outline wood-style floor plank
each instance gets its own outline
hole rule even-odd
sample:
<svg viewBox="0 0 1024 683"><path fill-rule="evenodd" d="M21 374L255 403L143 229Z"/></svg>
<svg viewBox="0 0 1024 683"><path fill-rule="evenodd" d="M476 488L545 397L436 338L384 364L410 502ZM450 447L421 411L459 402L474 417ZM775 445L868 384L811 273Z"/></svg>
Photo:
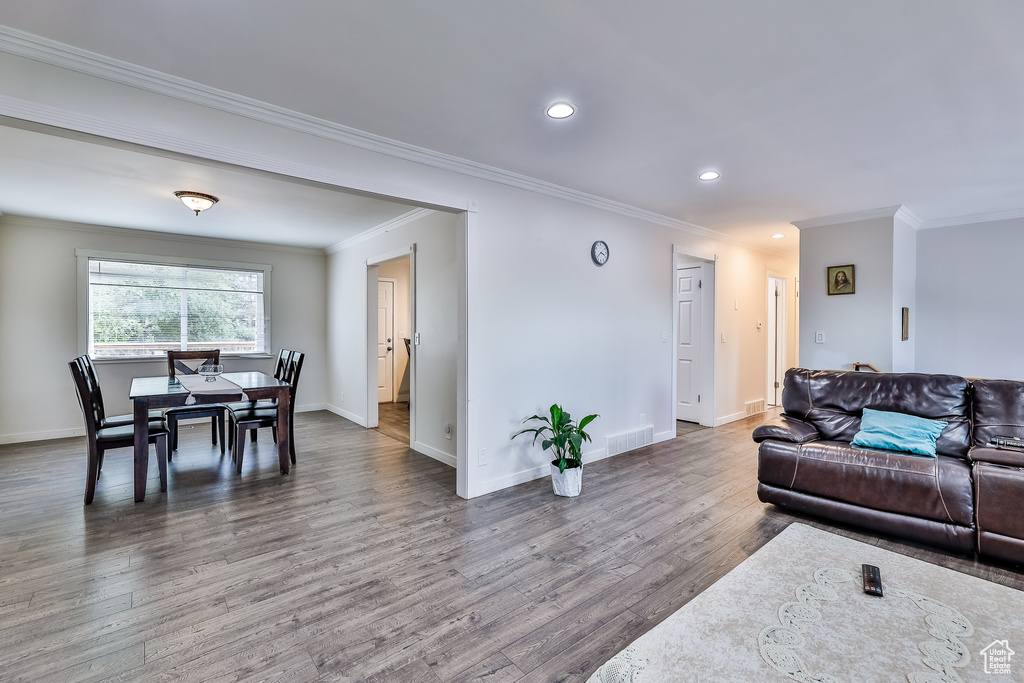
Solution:
<svg viewBox="0 0 1024 683"><path fill-rule="evenodd" d="M161 494L154 465L145 503L133 504L131 449L109 452L92 506L83 507L85 440L69 439L0 446L0 679L15 681L397 681L405 683L584 681L605 660L673 613L796 520L1023 590L1021 569L988 563L783 512L756 500L756 446L749 438L757 416L711 430L679 422L676 439L588 465L579 499L556 498L547 478L465 502L454 494L455 472L386 435L409 433L404 413L390 416L385 405L381 430L366 430L327 412L302 413L296 417L297 463L288 476L279 475L276 451L266 432L247 450L240 478L202 427L182 429L179 449L169 467L168 491Z"/></svg>

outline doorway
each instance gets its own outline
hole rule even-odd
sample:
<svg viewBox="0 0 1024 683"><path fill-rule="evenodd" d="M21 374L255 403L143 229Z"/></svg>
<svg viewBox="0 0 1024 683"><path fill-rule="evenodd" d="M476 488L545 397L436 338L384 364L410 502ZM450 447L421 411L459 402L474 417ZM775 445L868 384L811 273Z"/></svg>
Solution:
<svg viewBox="0 0 1024 683"><path fill-rule="evenodd" d="M767 284L767 305L766 338L767 353L766 364L767 373L766 388L766 406L771 407L781 405L782 388L786 370L786 331L787 327L786 306L786 278L780 276L769 274Z"/></svg>
<svg viewBox="0 0 1024 683"><path fill-rule="evenodd" d="M368 279L376 284L376 314L373 318L376 354L372 361L377 372L367 375L374 378L368 389L368 412L374 418L366 424L410 447L415 439L412 430L413 393L412 389L414 346L411 342L413 333L413 298L414 282L412 274L411 250L404 250L399 257L389 253L367 269Z"/></svg>
<svg viewBox="0 0 1024 683"><path fill-rule="evenodd" d="M673 413L677 422L682 421L710 427L715 425L714 396L715 368L715 256L681 254L673 246L672 291L672 337Z"/></svg>
<svg viewBox="0 0 1024 683"><path fill-rule="evenodd" d="M676 419L689 422L698 422L700 418L700 392L702 335L701 330L701 292L703 284L703 266L699 264L689 264L676 268L676 289L677 318L676 333Z"/></svg>

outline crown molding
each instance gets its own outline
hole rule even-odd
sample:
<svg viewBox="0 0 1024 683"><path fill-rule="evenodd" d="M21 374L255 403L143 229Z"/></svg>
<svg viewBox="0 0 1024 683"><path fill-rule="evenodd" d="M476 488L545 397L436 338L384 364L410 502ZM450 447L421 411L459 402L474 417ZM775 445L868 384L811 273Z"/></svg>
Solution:
<svg viewBox="0 0 1024 683"><path fill-rule="evenodd" d="M333 254L355 245L386 233L435 213L432 209L417 208L349 238L334 244L325 249L326 254Z"/></svg>
<svg viewBox="0 0 1024 683"><path fill-rule="evenodd" d="M1024 218L1024 208L1010 210L937 219L924 221L921 229L931 229L945 227L961 226L966 225Z"/></svg>
<svg viewBox="0 0 1024 683"><path fill-rule="evenodd" d="M176 233L80 223L47 218L9 214L3 214L1 224L31 228L43 227L53 229L111 235L123 237L141 238L178 243L184 242L209 246L221 246L236 249L248 249L320 256L325 255L325 250L318 247L303 247L270 243L197 236Z"/></svg>
<svg viewBox="0 0 1024 683"><path fill-rule="evenodd" d="M801 230L880 218L894 218L903 210L905 215L914 216L910 212L905 210L901 205L834 215L792 222L791 224Z"/></svg>
<svg viewBox="0 0 1024 683"><path fill-rule="evenodd" d="M281 107L218 89L4 26L0 26L0 51L217 110L412 162L557 198L749 248L746 244L724 233L618 202L516 173L379 136ZM107 136L119 139L116 127L107 122L97 122L107 125ZM140 144L163 148L151 134L149 143L141 140ZM440 206L467 210L467 206L428 202Z"/></svg>

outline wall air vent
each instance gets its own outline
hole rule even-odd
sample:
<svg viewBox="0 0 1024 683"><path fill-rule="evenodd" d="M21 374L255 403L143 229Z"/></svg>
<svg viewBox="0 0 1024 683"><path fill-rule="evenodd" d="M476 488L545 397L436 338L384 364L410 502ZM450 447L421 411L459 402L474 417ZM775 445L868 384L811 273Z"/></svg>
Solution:
<svg viewBox="0 0 1024 683"><path fill-rule="evenodd" d="M615 455L654 443L654 429L653 425L649 425L637 430L617 435L606 437L607 445L607 451L609 456Z"/></svg>
<svg viewBox="0 0 1024 683"><path fill-rule="evenodd" d="M745 402L746 416L749 416L766 412L765 399L760 399L753 401Z"/></svg>

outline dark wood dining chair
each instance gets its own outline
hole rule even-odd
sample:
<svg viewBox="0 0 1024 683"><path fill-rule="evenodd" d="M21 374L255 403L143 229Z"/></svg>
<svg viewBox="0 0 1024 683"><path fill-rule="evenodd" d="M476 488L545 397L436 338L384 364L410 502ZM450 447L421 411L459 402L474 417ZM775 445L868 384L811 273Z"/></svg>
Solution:
<svg viewBox="0 0 1024 683"><path fill-rule="evenodd" d="M87 477L84 504L92 504L96 487L102 468L105 451L110 449L134 447L134 424L112 424L106 421L101 392L94 372L90 373L91 364L87 356L74 359L69 365L85 420L88 444L88 456ZM166 491L167 481L168 430L163 418L149 421L149 443L156 443L156 454L159 466L161 491Z"/></svg>
<svg viewBox="0 0 1024 683"><path fill-rule="evenodd" d="M102 411L103 399L97 373L94 363L89 355L85 355L71 361L81 365L95 389L97 397L97 402ZM131 414L121 414L123 415L106 416L102 416L100 426L107 427L130 425L134 423L134 416ZM164 420L164 411L161 409L150 409L149 414L150 420Z"/></svg>
<svg viewBox="0 0 1024 683"><path fill-rule="evenodd" d="M243 403L239 404L229 404L228 409L230 444L237 474L241 474L245 443L245 431L251 430L255 442L256 430L262 427L271 427L273 431L273 439L276 444L278 440L278 409L276 405L266 406ZM291 462L296 463L294 429L294 415L297 386L303 363L305 353L282 350L281 354L288 354L278 379L289 383L289 451Z"/></svg>
<svg viewBox="0 0 1024 683"><path fill-rule="evenodd" d="M186 406L177 406L165 409L165 414L171 437L168 461L172 459L173 451L177 450L178 440L178 421L184 419L211 417L212 444L217 446L219 434L221 454L225 454L225 416L226 406L221 403L207 403ZM177 374L196 374L195 370L183 361L199 361L199 365L220 364L220 349L184 351L172 350L167 351L168 377L173 380Z"/></svg>

